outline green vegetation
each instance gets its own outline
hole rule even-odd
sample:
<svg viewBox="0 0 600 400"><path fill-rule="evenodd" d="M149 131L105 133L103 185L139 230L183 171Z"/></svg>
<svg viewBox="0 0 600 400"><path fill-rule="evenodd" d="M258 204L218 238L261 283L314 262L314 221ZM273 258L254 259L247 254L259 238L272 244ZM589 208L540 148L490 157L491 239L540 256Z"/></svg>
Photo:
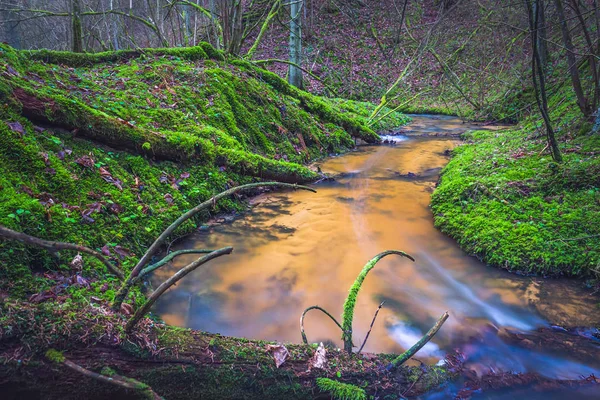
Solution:
<svg viewBox="0 0 600 400"><path fill-rule="evenodd" d="M547 275L569 275L586 276L600 264L600 251L598 244L600 233L600 162L597 151L600 146L600 136L591 132L591 125L582 121L570 88L563 88L549 99L552 120L557 121L556 130L564 160L561 164L554 163L548 151L542 119L535 114L524 121L519 126L499 131L481 131L468 133L464 138L468 143L454 150L454 156L443 172L439 186L433 194L432 205L436 225L445 233L455 238L464 249L492 265L514 271Z"/></svg>
<svg viewBox="0 0 600 400"><path fill-rule="evenodd" d="M361 388L354 385L342 383L328 378L317 378L316 382L320 390L327 392L331 395L333 399L338 400L366 400L367 398L365 391Z"/></svg>

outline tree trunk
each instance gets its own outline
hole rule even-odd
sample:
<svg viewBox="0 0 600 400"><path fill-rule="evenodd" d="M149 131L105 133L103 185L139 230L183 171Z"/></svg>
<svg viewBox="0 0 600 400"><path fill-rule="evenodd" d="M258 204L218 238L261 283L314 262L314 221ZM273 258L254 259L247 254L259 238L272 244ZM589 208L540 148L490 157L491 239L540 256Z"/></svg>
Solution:
<svg viewBox="0 0 600 400"><path fill-rule="evenodd" d="M71 13L72 21L71 25L72 31L72 51L78 53L83 53L83 33L81 19L81 0L72 0L71 3L72 9Z"/></svg>
<svg viewBox="0 0 600 400"><path fill-rule="evenodd" d="M303 0L292 1L290 8L290 26L289 49L289 61L297 65L290 64L288 72L288 83L299 88L303 88L302 77L302 71L297 66L302 66L302 59L301 55L302 51L301 14L303 4Z"/></svg>
<svg viewBox="0 0 600 400"><path fill-rule="evenodd" d="M540 0L534 0L534 7L526 0L528 12L528 16L531 34L531 40L533 49L532 60L532 77L536 101L545 123L546 127L546 132L549 146L551 150L553 159L557 162L562 162L562 157L555 136L548 110L547 95L546 91L544 70L542 65L538 47L537 48L538 40L539 25L538 14L533 11L540 8Z"/></svg>
<svg viewBox="0 0 600 400"><path fill-rule="evenodd" d="M569 72L571 77L572 85L576 95L578 105L584 116L589 117L591 114L591 110L587 100L583 91L576 58L567 20L565 14L562 2L561 0L555 0L555 2L563 39L563 43L566 49L567 60Z"/></svg>
<svg viewBox="0 0 600 400"><path fill-rule="evenodd" d="M111 26L112 31L112 35L113 49L116 51L120 50L119 37L120 36L118 20L118 16L114 15L111 16L112 24L111 23L112 27ZM110 10L113 11L114 9L114 0L110 0Z"/></svg>
<svg viewBox="0 0 600 400"><path fill-rule="evenodd" d="M546 67L548 60L547 33L546 26L545 9L544 2L540 2L538 7L538 3L537 0L534 4L534 12L537 16L538 20L537 45L542 68L546 71Z"/></svg>

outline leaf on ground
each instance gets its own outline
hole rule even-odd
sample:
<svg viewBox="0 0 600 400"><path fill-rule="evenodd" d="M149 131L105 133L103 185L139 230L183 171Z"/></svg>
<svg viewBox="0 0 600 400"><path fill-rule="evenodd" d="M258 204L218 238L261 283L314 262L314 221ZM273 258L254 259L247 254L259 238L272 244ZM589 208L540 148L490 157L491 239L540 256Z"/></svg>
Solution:
<svg viewBox="0 0 600 400"><path fill-rule="evenodd" d="M95 162L91 156L87 155L80 157L75 160L76 163L85 167L89 168L93 168L95 163Z"/></svg>
<svg viewBox="0 0 600 400"><path fill-rule="evenodd" d="M326 354L326 350L323 343L321 342L318 347L313 356L309 361L309 370L313 369L314 368L324 369L326 367L327 363Z"/></svg>
<svg viewBox="0 0 600 400"><path fill-rule="evenodd" d="M286 347L283 345L267 345L267 351L273 353L274 360L277 368L279 368L285 361L290 354Z"/></svg>
<svg viewBox="0 0 600 400"><path fill-rule="evenodd" d="M114 247L114 252L118 255L119 255L121 259L134 255L130 250L129 250L118 245Z"/></svg>
<svg viewBox="0 0 600 400"><path fill-rule="evenodd" d="M169 193L168 193L164 195L164 198L167 203L171 205L172 205L174 201L173 200L173 196Z"/></svg>
<svg viewBox="0 0 600 400"><path fill-rule="evenodd" d="M77 271L81 271L83 267L83 257L78 253L73 259L70 264L71 268L77 270Z"/></svg>
<svg viewBox="0 0 600 400"><path fill-rule="evenodd" d="M8 122L7 124L9 128L13 131L18 133L22 136L24 135L25 131L21 123L17 122Z"/></svg>
<svg viewBox="0 0 600 400"><path fill-rule="evenodd" d="M132 315L134 310L133 311L133 307L129 304L125 303L122 303L120 309L123 314L128 315Z"/></svg>
<svg viewBox="0 0 600 400"><path fill-rule="evenodd" d="M110 257L111 253L109 248L107 244L101 248L101 250L102 254L106 256Z"/></svg>

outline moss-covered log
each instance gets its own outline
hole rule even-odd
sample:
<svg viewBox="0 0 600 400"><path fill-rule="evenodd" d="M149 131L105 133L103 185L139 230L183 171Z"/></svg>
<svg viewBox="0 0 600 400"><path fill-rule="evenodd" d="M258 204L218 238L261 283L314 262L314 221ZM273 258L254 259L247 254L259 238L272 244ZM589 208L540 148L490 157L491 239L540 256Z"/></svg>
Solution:
<svg viewBox="0 0 600 400"><path fill-rule="evenodd" d="M146 349L128 344L113 346L99 344L87 347L72 345L60 355L91 372L108 375L113 374L133 379L149 386L157 394L169 400L180 399L263 399L270 398L305 399L329 396L327 391L322 392L316 384L317 377L331 378L343 383L357 385L368 394L383 398L400 394L417 395L437 387L453 376L448 370L438 367L424 367L427 375L414 384L422 372L418 367L404 368L392 373L384 371L384 366L392 358L384 355L350 356L337 349L327 349L328 369L309 369L309 362L317 347L312 346L285 344L291 356L277 369L272 356L267 350L268 342L226 337L168 327L159 337L159 354L153 355ZM46 399L107 398L143 398L144 394L134 390L129 390L82 375L74 375L70 369L41 355L19 367L15 361L0 367L0 390L9 397L42 394ZM1 357L13 350L4 345L0 350Z"/></svg>

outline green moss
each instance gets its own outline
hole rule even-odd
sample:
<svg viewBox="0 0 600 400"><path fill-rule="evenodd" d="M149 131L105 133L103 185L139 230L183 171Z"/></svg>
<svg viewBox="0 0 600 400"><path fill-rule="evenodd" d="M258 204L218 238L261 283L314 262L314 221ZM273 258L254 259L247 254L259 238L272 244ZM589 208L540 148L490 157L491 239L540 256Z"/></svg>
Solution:
<svg viewBox="0 0 600 400"><path fill-rule="evenodd" d="M63 353L54 349L49 349L45 354L46 358L51 361L55 363L63 363L65 360Z"/></svg>
<svg viewBox="0 0 600 400"><path fill-rule="evenodd" d="M367 398L365 391L363 389L351 384L342 383L328 378L321 378L316 379L317 386L321 391L329 393L333 399L338 400L366 400Z"/></svg>
<svg viewBox="0 0 600 400"><path fill-rule="evenodd" d="M491 265L521 272L548 275L588 275L600 262L598 239L600 232L600 159L588 155L600 147L599 135L589 135L589 124L581 124L574 96L569 90L563 89L550 98L551 110L564 160L563 164L556 164L545 151L546 139L538 134L542 122L534 115L523 121L521 126L497 132L483 131L473 132L465 136L469 143L456 149L453 158L443 171L440 183L432 197L432 205L436 226L457 240L462 247Z"/></svg>
<svg viewBox="0 0 600 400"><path fill-rule="evenodd" d="M116 371L113 369L109 367L103 367L100 373L103 375L110 377L117 375Z"/></svg>

